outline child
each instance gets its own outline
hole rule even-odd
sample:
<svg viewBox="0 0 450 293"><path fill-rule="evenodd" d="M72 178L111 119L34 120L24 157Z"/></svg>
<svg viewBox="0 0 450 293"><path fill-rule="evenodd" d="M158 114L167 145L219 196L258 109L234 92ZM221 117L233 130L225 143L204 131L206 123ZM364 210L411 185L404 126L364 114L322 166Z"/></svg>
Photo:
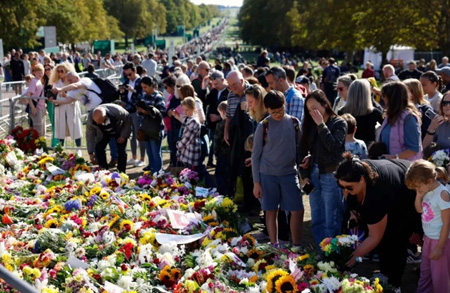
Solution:
<svg viewBox="0 0 450 293"><path fill-rule="evenodd" d="M357 129L356 120L351 114L344 114L340 117L343 118L346 122L348 127L345 142L345 151L350 151L353 155L357 156L361 159L367 159L368 157L368 151L365 142L361 140L355 139L354 134L355 134Z"/></svg>
<svg viewBox="0 0 450 293"><path fill-rule="evenodd" d="M422 224L424 232L424 242L422 250L422 260L420 277L417 292L450 292L450 243L449 239L450 223L450 195L446 188L437 180L437 174L435 166L430 162L423 160L419 160L412 163L405 176L405 182L408 188L416 190L415 209L422 214Z"/></svg>
<svg viewBox="0 0 450 293"><path fill-rule="evenodd" d="M200 135L200 123L196 115L194 115L196 111L196 104L194 98L190 97L186 97L181 103L184 112L186 116L183 122L183 129L181 138L176 144L178 149L177 154L178 160L180 161L187 167L195 169L197 167L201 164L200 160L201 154L201 146L199 141Z"/></svg>
<svg viewBox="0 0 450 293"><path fill-rule="evenodd" d="M231 197L233 194L232 190L234 189L230 185L230 179L228 165L229 145L225 142L224 137L224 130L225 126L227 105L227 101L222 101L218 107L218 111L222 119L221 121L217 123L214 135L215 145L216 166L215 175L217 187L217 191L221 194Z"/></svg>
<svg viewBox="0 0 450 293"><path fill-rule="evenodd" d="M262 208L266 213L266 224L271 244L278 244L278 231L277 218L279 209L290 212L291 216L290 227L293 247L300 246L304 211L302 200L302 193L300 189L299 179L297 175L297 149L301 134L299 128L299 122L297 118L287 115L285 111L286 100L282 92L272 90L264 97L264 104L270 116L259 123L254 136L253 152L251 157L254 186L254 196L261 200Z"/></svg>

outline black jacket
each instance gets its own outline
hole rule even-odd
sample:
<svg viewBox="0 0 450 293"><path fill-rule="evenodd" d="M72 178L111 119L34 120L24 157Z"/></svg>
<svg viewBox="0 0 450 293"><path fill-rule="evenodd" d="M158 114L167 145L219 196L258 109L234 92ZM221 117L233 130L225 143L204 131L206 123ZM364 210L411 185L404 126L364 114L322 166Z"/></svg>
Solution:
<svg viewBox="0 0 450 293"><path fill-rule="evenodd" d="M310 132L310 138L302 138L302 142L305 141L301 146L299 153L299 161L301 161L310 153L311 157L308 169L299 169L303 179L304 178L310 178L310 174L313 166L317 162L320 174L324 174L334 172L342 159L342 155L345 150L345 139L347 131L347 124L341 117L333 117L328 119L326 123L317 126L315 130Z"/></svg>
<svg viewBox="0 0 450 293"><path fill-rule="evenodd" d="M142 88L140 83L142 78L138 77L135 82L135 86L134 88L136 92L132 94L131 101L132 102L129 101L128 96L129 91L125 89L124 93L121 95L121 99L125 104L125 108L130 114L136 112L136 106L135 108L136 103L140 100L140 96L142 95ZM125 85L129 84L129 79L128 79L124 82L124 86Z"/></svg>
<svg viewBox="0 0 450 293"><path fill-rule="evenodd" d="M211 129L215 129L216 126L219 121L215 122L211 122L209 115L210 114L214 114L219 115L218 109L217 109L219 104L223 101L226 101L228 96L229 91L226 87L221 93L219 99L218 96L218 90L216 89L212 89L206 96L205 100L204 107L206 110L206 123L207 127Z"/></svg>

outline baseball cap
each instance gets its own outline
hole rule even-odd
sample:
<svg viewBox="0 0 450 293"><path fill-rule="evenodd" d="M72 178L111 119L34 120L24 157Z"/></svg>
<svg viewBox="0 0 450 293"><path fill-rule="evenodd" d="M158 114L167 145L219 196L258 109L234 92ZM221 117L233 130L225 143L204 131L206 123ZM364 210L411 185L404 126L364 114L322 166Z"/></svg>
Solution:
<svg viewBox="0 0 450 293"><path fill-rule="evenodd" d="M436 73L441 74L445 74L450 77L450 67L444 66L446 67L441 68L436 70Z"/></svg>
<svg viewBox="0 0 450 293"><path fill-rule="evenodd" d="M304 75L297 77L296 82L296 83L303 84L309 83L309 78Z"/></svg>
<svg viewBox="0 0 450 293"><path fill-rule="evenodd" d="M224 79L224 74L220 71L217 70L213 72L210 75L210 80L223 79Z"/></svg>

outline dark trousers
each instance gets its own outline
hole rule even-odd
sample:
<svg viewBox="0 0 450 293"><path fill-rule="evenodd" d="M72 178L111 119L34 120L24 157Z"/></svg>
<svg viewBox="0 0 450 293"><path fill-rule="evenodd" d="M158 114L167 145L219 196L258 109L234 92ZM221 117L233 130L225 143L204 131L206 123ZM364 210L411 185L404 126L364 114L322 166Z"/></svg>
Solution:
<svg viewBox="0 0 450 293"><path fill-rule="evenodd" d="M170 165L173 167L177 166L177 149L176 144L179 139L179 136L180 128L171 128L173 129L169 132L167 136L169 148L170 150Z"/></svg>
<svg viewBox="0 0 450 293"><path fill-rule="evenodd" d="M253 184L252 171L251 166L249 167L243 166L242 171L242 177L244 196L244 204L246 208L247 209L251 210L260 208L260 203L256 197L254 196L253 191L254 186Z"/></svg>
<svg viewBox="0 0 450 293"><path fill-rule="evenodd" d="M105 169L108 169L108 167L105 150L107 145L110 141L112 137L116 139L120 136L113 136L107 134L103 134L102 140L97 143L95 147L95 152L99 166ZM117 168L119 172L125 173L126 171L127 155L126 150L127 140L123 143L117 143L118 155L118 163Z"/></svg>
<svg viewBox="0 0 450 293"><path fill-rule="evenodd" d="M209 129L209 141L212 142L210 147L208 160L208 164L213 164L214 159L214 155L215 151L214 152L215 144L214 137L215 129ZM217 161L217 158L216 159Z"/></svg>
<svg viewBox="0 0 450 293"><path fill-rule="evenodd" d="M225 195L229 197L232 197L234 193L233 191L233 187L230 180L230 177L228 165L228 155L224 155L222 156L217 156L216 159L215 177L217 186L217 190L221 195Z"/></svg>

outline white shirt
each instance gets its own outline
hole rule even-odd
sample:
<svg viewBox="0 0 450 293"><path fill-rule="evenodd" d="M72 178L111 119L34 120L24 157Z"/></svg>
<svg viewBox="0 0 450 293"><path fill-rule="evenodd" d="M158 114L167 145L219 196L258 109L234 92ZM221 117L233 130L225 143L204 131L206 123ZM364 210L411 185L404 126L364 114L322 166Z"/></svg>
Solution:
<svg viewBox="0 0 450 293"><path fill-rule="evenodd" d="M31 66L30 61L26 60L22 60L22 61L24 64L24 73L25 75L30 74Z"/></svg>
<svg viewBox="0 0 450 293"><path fill-rule="evenodd" d="M128 84L134 89L136 84L136 80L140 77L139 76L137 73L136 76L135 80L132 81L130 78ZM133 93L134 92L128 91L128 100L131 102L132 97Z"/></svg>
<svg viewBox="0 0 450 293"><path fill-rule="evenodd" d="M66 96L78 100L84 105L87 111L90 111L102 103L102 98L96 93L101 93L100 89L90 78L84 77L80 79L81 84L86 87L76 90L68 91ZM88 89L92 91L88 91Z"/></svg>
<svg viewBox="0 0 450 293"><path fill-rule="evenodd" d="M156 75L157 63L152 59L147 59L143 61L141 65L146 69L147 73L147 75L153 77Z"/></svg>

